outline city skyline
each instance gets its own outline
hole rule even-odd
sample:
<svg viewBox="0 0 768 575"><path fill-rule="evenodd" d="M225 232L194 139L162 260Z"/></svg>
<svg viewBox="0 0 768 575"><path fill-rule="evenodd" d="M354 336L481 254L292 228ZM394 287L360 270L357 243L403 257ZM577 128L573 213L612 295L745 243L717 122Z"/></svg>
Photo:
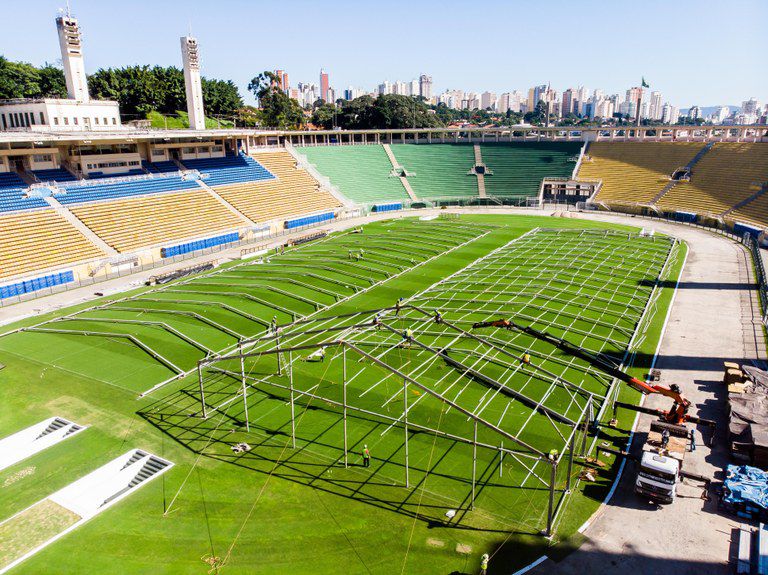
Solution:
<svg viewBox="0 0 768 575"><path fill-rule="evenodd" d="M87 58L86 71L137 64L179 66L177 37L191 28L205 53L200 64L203 76L234 80L249 105L254 99L245 90L249 79L264 70L284 69L297 81L318 82L318 71L324 67L338 98L349 85L372 91L382 80L411 82L424 73L434 77L433 95L451 88L481 94L488 91L500 94L550 82L559 88L586 86L603 90L606 94L621 93L644 77L674 105L682 109L691 106L737 105L753 96L763 103L768 97L768 80L761 70L761 54L768 52L768 41L758 28L767 6L758 0L738 0L730 4L731 9L749 17L740 21L738 33L723 32L716 47L694 42L682 42L673 33L674 27L640 26L642 42L630 34L617 35L611 23L631 20L653 11L652 2L637 6L627 3L583 2L578 13L560 14L567 11L546 10L547 24L520 25L525 22L539 22L534 4L489 2L485 8L497 10L499 16L480 26L468 26L456 20L451 10L428 10L439 5L430 1L407 7L410 19L399 18L392 42L319 41L316 34L332 17L306 0L297 0L279 5L254 4L242 1L229 3L230 13L253 11L259 21L291 21L291 34L315 41L251 42L253 20L246 18L222 18L213 5L192 1L189 18L181 18L168 4L137 1L135 10L121 14L121 26L115 27L110 3L79 1L72 3L72 12L82 21ZM39 64L57 61L58 51L50 32L50 18L62 4L61 0L35 0L19 7L17 20L5 35L6 42L0 51L6 58ZM384 27L393 16L370 4L361 16L358 3L332 11L336 19L330 32L348 29L352 38L367 32L363 23L373 21ZM713 2L682 2L675 6L700 25L722 25ZM584 42L582 36L563 33L579 29L579 23L600 6L610 17L594 41ZM425 38L438 31L446 35L446 41L411 43L404 48L397 40L400 34L421 30ZM578 42L579 62L564 57L574 53L573 43ZM396 1L387 5L396 14L406 4ZM297 8L306 18L295 19L289 16ZM508 32L514 32L515 43L503 40ZM502 19L511 22L506 29L499 26ZM717 82L712 81L712 68L717 68ZM245 68L240 54L248 54ZM616 50L605 50L606 45L616 46Z"/></svg>

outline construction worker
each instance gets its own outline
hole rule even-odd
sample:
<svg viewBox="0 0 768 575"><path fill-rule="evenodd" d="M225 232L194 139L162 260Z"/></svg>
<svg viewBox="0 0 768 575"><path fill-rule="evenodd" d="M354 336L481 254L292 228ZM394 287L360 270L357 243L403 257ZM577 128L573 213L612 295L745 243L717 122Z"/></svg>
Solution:
<svg viewBox="0 0 768 575"><path fill-rule="evenodd" d="M483 575L487 575L488 564L490 558L488 554L487 553L482 555L481 559L480 568L480 574Z"/></svg>
<svg viewBox="0 0 768 575"><path fill-rule="evenodd" d="M270 327L273 334L276 334L278 325L277 322L277 317L273 316Z"/></svg>
<svg viewBox="0 0 768 575"><path fill-rule="evenodd" d="M690 431L690 451L692 452L696 450L696 448L695 429L692 428Z"/></svg>
<svg viewBox="0 0 768 575"><path fill-rule="evenodd" d="M661 437L661 445L662 449L666 449L668 445L670 437L670 432L666 429L665 428L662 432Z"/></svg>
<svg viewBox="0 0 768 575"><path fill-rule="evenodd" d="M381 326L381 312L377 313L376 314L373 319L373 325L377 328L375 329L380 330Z"/></svg>
<svg viewBox="0 0 768 575"><path fill-rule="evenodd" d="M401 296L396 302L395 309L396 307L396 314L394 315L398 316L402 307L402 303L404 300L403 296L402 298Z"/></svg>
<svg viewBox="0 0 768 575"><path fill-rule="evenodd" d="M560 452L556 449L551 449L548 455L549 460L554 461L556 460Z"/></svg>
<svg viewBox="0 0 768 575"><path fill-rule="evenodd" d="M403 341L400 345L405 348L409 348L411 344L411 340L413 339L413 332L409 327L402 332Z"/></svg>
<svg viewBox="0 0 768 575"><path fill-rule="evenodd" d="M364 445L364 448L362 453L363 459L363 464L366 468L370 467L370 460L371 458L370 453L367 447L367 445Z"/></svg>
<svg viewBox="0 0 768 575"><path fill-rule="evenodd" d="M353 259L352 252L352 251L350 248L348 251L348 259L351 260Z"/></svg>
<svg viewBox="0 0 768 575"><path fill-rule="evenodd" d="M435 316L434 318L436 323L438 324L442 323L443 318L441 313L440 310L435 310Z"/></svg>
<svg viewBox="0 0 768 575"><path fill-rule="evenodd" d="M322 362L324 361L326 355L326 351L325 347L321 347L319 351L319 361Z"/></svg>
<svg viewBox="0 0 768 575"><path fill-rule="evenodd" d="M524 353L521 359L522 363L526 364L530 364L531 360L530 354L526 353Z"/></svg>
<svg viewBox="0 0 768 575"><path fill-rule="evenodd" d="M359 257L361 260L364 259L364 251L361 247L359 254Z"/></svg>

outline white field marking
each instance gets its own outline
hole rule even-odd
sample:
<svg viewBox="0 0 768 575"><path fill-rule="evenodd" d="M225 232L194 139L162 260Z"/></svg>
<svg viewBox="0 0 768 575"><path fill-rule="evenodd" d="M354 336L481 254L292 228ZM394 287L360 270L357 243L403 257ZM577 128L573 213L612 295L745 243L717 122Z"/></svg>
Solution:
<svg viewBox="0 0 768 575"><path fill-rule="evenodd" d="M0 471L5 469L38 453L43 450L56 444L85 430L88 426L81 426L62 417L51 417L4 438L0 440ZM39 437L48 426L57 419L61 420L65 423L59 428Z"/></svg>
<svg viewBox="0 0 768 575"><path fill-rule="evenodd" d="M547 555L543 555L533 562L517 571L511 575L523 575L532 569L536 567L548 559Z"/></svg>
<svg viewBox="0 0 768 575"><path fill-rule="evenodd" d="M18 516L47 499L67 509L80 516L79 520L12 562L0 567L0 575L5 573L25 560L129 495L173 467L174 463L144 451L144 456L126 467L127 463L138 450L131 450L51 495L38 501L0 523L2 525ZM151 457L166 463L166 466L134 486L120 493L122 489L127 488L131 481ZM113 495L117 495L108 502L104 501Z"/></svg>

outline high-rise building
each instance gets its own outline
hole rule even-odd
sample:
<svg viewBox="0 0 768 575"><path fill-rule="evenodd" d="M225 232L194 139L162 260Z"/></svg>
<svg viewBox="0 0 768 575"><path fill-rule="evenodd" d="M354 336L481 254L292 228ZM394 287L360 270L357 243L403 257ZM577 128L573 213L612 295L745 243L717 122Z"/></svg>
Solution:
<svg viewBox="0 0 768 575"><path fill-rule="evenodd" d="M276 77L276 81L278 88L282 91L287 93L289 89L288 74L282 70L278 69L274 71Z"/></svg>
<svg viewBox="0 0 768 575"><path fill-rule="evenodd" d="M488 91L481 94L480 103L480 107L485 110L489 108L495 110L496 108L497 97L496 94Z"/></svg>
<svg viewBox="0 0 768 575"><path fill-rule="evenodd" d="M743 101L741 113L747 115L757 115L759 106L758 101L754 97L747 101Z"/></svg>
<svg viewBox="0 0 768 575"><path fill-rule="evenodd" d="M427 100L430 100L432 96L432 77L425 74L422 74L419 78L419 96Z"/></svg>
<svg viewBox="0 0 768 575"><path fill-rule="evenodd" d="M662 110L662 122L665 124L672 125L677 123L679 118L679 109L676 107L668 103L665 103Z"/></svg>
<svg viewBox="0 0 768 575"><path fill-rule="evenodd" d="M401 81L396 81L393 86L393 93L400 95L409 95L409 87L406 83Z"/></svg>
<svg viewBox="0 0 768 575"><path fill-rule="evenodd" d="M386 79L383 83L379 84L378 89L378 94L381 95L385 95L393 93L392 83L391 85Z"/></svg>
<svg viewBox="0 0 768 575"><path fill-rule="evenodd" d="M700 107L696 105L693 105L689 110L687 116L692 120L696 120L702 117L702 112Z"/></svg>
<svg viewBox="0 0 768 575"><path fill-rule="evenodd" d="M575 90L573 88L569 88L563 92L561 106L561 112L563 116L567 116L569 114L578 113L578 111L574 112L574 94Z"/></svg>
<svg viewBox="0 0 768 575"><path fill-rule="evenodd" d="M608 98L602 98L593 103L592 114L590 117L605 118L612 118L615 111L614 101Z"/></svg>
<svg viewBox="0 0 768 575"><path fill-rule="evenodd" d="M547 89L547 85L539 85L533 87L529 89L527 102L527 107L529 111L533 111L536 105L542 98Z"/></svg>
<svg viewBox="0 0 768 575"><path fill-rule="evenodd" d="M190 129L195 130L201 130L205 129L205 120L200 72L200 64L198 44L196 38L189 36L182 36L180 39L184 74L188 116Z"/></svg>
<svg viewBox="0 0 768 575"><path fill-rule="evenodd" d="M586 105L589 99L589 89L584 87L580 87L575 92L574 96L575 102L573 108L576 115L582 116L586 115Z"/></svg>
<svg viewBox="0 0 768 575"><path fill-rule="evenodd" d="M329 74L322 69L321 69L319 77L320 94L319 95L320 98L327 102L329 101L329 97L328 92L330 86L329 83Z"/></svg>
<svg viewBox="0 0 768 575"><path fill-rule="evenodd" d="M414 97L419 95L419 81L415 79L409 83L409 90L408 95L413 96L415 96Z"/></svg>
<svg viewBox="0 0 768 575"><path fill-rule="evenodd" d="M515 90L510 93L510 111L517 113L521 113L523 104L523 94L516 90Z"/></svg>
<svg viewBox="0 0 768 575"><path fill-rule="evenodd" d="M68 15L56 17L56 22L60 45L68 98L74 100L82 102L88 102L90 98L88 89L83 57L81 33L77 19Z"/></svg>
<svg viewBox="0 0 768 575"><path fill-rule="evenodd" d="M654 91L650 93L649 109L648 116L651 120L656 121L660 121L662 117L663 110L662 95L659 91Z"/></svg>
<svg viewBox="0 0 768 575"><path fill-rule="evenodd" d="M720 106L715 109L714 113L710 117L710 122L717 124L721 124L729 116L730 112L729 108L725 106Z"/></svg>
<svg viewBox="0 0 768 575"><path fill-rule="evenodd" d="M505 113L510 110L510 93L508 92L500 94L497 107L498 112Z"/></svg>

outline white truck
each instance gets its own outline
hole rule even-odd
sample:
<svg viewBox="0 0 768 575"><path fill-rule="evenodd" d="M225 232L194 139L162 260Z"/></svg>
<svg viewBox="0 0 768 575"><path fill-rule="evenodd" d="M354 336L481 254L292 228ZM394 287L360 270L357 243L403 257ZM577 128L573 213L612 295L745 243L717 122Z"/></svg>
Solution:
<svg viewBox="0 0 768 575"><path fill-rule="evenodd" d="M688 433L684 426L671 426L653 422L638 462L638 470L635 482L635 492L639 495L660 503L672 503L675 499L685 457L688 450ZM662 445L663 441L663 433L665 429L670 432L666 446ZM677 433L672 428L678 428Z"/></svg>

